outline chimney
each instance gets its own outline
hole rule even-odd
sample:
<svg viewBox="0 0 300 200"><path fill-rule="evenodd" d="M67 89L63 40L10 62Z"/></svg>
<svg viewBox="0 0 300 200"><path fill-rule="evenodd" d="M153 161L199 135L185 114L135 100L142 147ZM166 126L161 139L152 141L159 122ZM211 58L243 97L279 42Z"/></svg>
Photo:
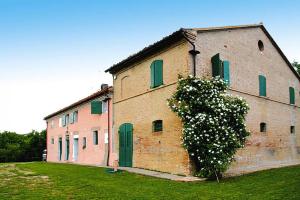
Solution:
<svg viewBox="0 0 300 200"><path fill-rule="evenodd" d="M108 84L101 84L101 90L108 88Z"/></svg>

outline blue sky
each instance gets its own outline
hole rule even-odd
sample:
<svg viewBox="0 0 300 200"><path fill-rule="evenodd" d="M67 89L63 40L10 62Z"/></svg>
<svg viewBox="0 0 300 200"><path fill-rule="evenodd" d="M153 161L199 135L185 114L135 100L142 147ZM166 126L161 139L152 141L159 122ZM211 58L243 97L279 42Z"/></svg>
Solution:
<svg viewBox="0 0 300 200"><path fill-rule="evenodd" d="M263 23L286 55L291 61L295 59L300 61L300 13L300 1L253 0L249 1L206 1L194 0L186 1L166 0L162 1L150 0L125 0L121 1L81 0L0 0L0 125L0 130L10 130L25 133L33 129L42 130L45 126L45 122L41 118L99 89L101 83L112 83L111 75L103 73L105 69L133 53L182 27L201 27Z"/></svg>

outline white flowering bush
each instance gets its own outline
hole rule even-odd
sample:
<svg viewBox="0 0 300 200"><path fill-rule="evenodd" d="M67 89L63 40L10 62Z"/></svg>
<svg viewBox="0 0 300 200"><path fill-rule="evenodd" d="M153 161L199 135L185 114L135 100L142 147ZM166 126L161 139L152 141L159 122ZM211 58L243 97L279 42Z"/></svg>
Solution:
<svg viewBox="0 0 300 200"><path fill-rule="evenodd" d="M196 167L196 176L209 177L218 176L227 169L232 161L237 150L244 146L246 138L250 133L246 130L245 121L245 117L249 109L245 100L239 97L235 97L225 92L229 86L220 78L202 79L190 76L186 78L179 76L177 90L168 101L169 107L182 119L183 125L182 139L184 148L187 150Z"/></svg>

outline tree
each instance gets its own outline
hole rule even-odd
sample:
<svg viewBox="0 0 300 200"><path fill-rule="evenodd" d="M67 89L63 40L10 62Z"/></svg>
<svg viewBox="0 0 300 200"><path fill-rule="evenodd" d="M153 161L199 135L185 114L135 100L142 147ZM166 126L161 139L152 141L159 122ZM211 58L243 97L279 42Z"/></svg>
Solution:
<svg viewBox="0 0 300 200"><path fill-rule="evenodd" d="M46 131L44 130L40 132L36 131L33 130L33 131L29 133L24 135L18 134L14 132L7 132L9 131L0 132L0 162L12 162L29 161L42 160L42 155L43 151L46 147Z"/></svg>
<svg viewBox="0 0 300 200"><path fill-rule="evenodd" d="M183 129L182 136L183 146L188 152L196 167L196 176L211 177L215 176L217 179L229 166L232 161L237 150L245 145L246 138L250 133L246 130L245 121L245 117L249 109L245 100L239 97L234 97L226 92L228 86L221 78L201 79L190 76L186 78L180 76L176 92L172 96L168 101L170 107L181 119L183 123Z"/></svg>
<svg viewBox="0 0 300 200"><path fill-rule="evenodd" d="M299 75L300 73L300 63L299 63L296 61L295 60L292 64L292 65L296 70L298 73Z"/></svg>

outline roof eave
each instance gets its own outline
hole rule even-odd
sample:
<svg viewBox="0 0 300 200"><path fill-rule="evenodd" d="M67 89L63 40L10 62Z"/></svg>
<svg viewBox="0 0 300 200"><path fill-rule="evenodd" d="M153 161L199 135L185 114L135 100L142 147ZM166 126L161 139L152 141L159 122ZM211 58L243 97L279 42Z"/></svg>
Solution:
<svg viewBox="0 0 300 200"><path fill-rule="evenodd" d="M102 96L113 92L113 87L111 86L95 93L72 104L57 111L51 114L44 117L44 120L47 120L53 117L63 113L66 112L66 111L74 108L91 100Z"/></svg>
<svg viewBox="0 0 300 200"><path fill-rule="evenodd" d="M130 66L145 58L150 56L154 54L159 50L166 48L171 45L183 39L184 39L183 34L183 32L186 30L182 28L170 35L151 45L132 55L118 63L109 68L104 71L109 73L114 74L121 70Z"/></svg>

